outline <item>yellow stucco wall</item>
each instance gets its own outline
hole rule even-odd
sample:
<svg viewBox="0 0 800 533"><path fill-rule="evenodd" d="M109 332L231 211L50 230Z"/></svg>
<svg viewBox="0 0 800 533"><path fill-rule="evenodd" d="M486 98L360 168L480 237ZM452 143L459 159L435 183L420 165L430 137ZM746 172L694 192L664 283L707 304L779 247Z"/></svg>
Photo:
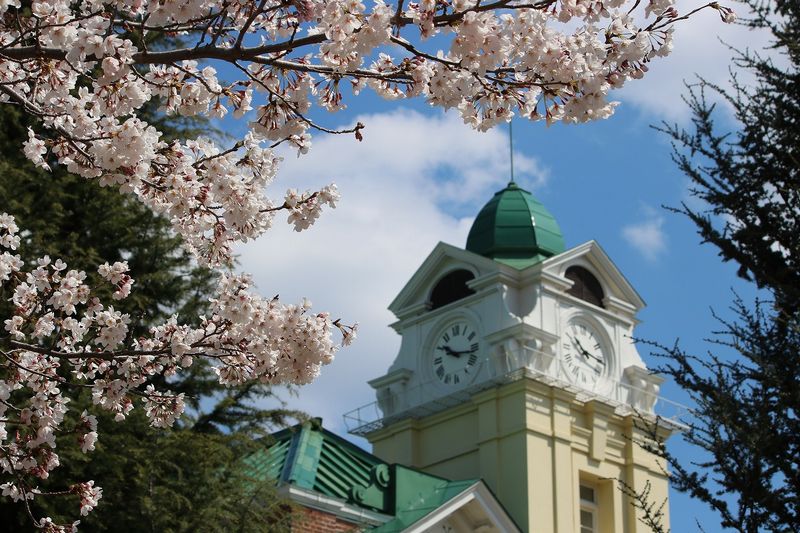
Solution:
<svg viewBox="0 0 800 533"><path fill-rule="evenodd" d="M598 401L583 402L576 399L575 393L547 385L529 377L522 377L516 381L481 392L472 397L472 401L425 418L416 420L406 419L367 435L375 454L388 462L401 463L452 479L483 478L522 529L531 533L576 533L579 529L579 486L582 481L595 486L598 502L599 533L645 533L646 529L637 519L628 499L616 486L616 479L621 479L639 491L650 481L652 501L663 502L668 496L667 479L655 458L634 443L642 437L632 417L615 415L613 407ZM668 508L665 525L669 525Z"/></svg>

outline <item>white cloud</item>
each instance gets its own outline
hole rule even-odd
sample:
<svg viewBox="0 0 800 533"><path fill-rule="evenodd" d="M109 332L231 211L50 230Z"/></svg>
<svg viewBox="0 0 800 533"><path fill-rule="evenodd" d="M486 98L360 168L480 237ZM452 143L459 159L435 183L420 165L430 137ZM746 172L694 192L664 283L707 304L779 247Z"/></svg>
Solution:
<svg viewBox="0 0 800 533"><path fill-rule="evenodd" d="M646 112L668 121L686 122L691 114L681 97L687 93L683 82L696 83L698 75L710 82L727 88L730 74L732 52L729 46L739 49L764 50L770 43L770 34L764 30L754 31L741 25L722 23L716 10L706 9L675 25L674 48L670 56L653 60L649 71L642 80L632 80L622 90L611 94L612 98L618 98L627 103L633 103ZM678 0L677 7L683 14L698 6L696 0ZM735 7L740 17L746 15L744 4L736 3ZM740 78L741 82L750 82L744 73ZM775 55L767 50L766 55Z"/></svg>
<svg viewBox="0 0 800 533"><path fill-rule="evenodd" d="M640 222L626 226L622 229L622 234L626 241L631 245L647 260L652 262L656 261L659 257L666 249L666 236L663 229L664 221L663 216L653 209L649 207L644 207L645 219Z"/></svg>
<svg viewBox="0 0 800 533"><path fill-rule="evenodd" d="M459 118L450 115L426 116L408 110L356 118L367 125L364 142L358 143L350 136L318 136L310 153L298 159L288 154L279 175L277 187L312 188L335 180L342 194L341 208L325 212L316 225L299 235L279 220L266 236L239 249L242 269L253 274L261 292L269 296L279 293L284 301L297 301L305 295L313 301L315 310L326 310L346 321L359 321L359 339L352 347L342 351L313 384L300 389L299 397L291 405L325 419L326 427L343 432L340 419L343 412L374 400L374 393L365 382L384 373L397 353L400 338L387 326L395 320L386 307L440 239L462 247L478 208L508 181L508 140L502 129L480 134L463 125ZM515 165L520 184L530 187L542 184L548 175L535 160L515 154Z"/></svg>

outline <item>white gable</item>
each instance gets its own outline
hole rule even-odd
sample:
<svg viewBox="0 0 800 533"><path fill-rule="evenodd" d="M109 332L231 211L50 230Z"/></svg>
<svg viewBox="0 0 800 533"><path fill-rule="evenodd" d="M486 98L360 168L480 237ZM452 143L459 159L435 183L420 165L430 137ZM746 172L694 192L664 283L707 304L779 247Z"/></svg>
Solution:
<svg viewBox="0 0 800 533"><path fill-rule="evenodd" d="M612 309L626 303L634 314L644 307L645 303L633 287L622 274L596 241L592 240L545 260L542 264L543 271L557 276L562 277L568 267L577 265L586 268L596 276L603 287Z"/></svg>
<svg viewBox="0 0 800 533"><path fill-rule="evenodd" d="M476 533L519 533L520 530L484 483L479 481L435 510L405 529L403 533Z"/></svg>
<svg viewBox="0 0 800 533"><path fill-rule="evenodd" d="M426 310L431 291L437 282L448 273L458 269L464 269L470 271L477 278L504 268L509 268L492 260L463 249L444 243L440 242L423 262L400 292L390 304L389 309L400 319Z"/></svg>

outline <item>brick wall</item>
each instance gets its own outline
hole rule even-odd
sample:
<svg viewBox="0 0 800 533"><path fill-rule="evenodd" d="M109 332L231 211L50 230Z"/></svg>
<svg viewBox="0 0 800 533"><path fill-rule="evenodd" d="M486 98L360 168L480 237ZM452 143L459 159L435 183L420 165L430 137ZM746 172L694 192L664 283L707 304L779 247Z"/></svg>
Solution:
<svg viewBox="0 0 800 533"><path fill-rule="evenodd" d="M302 507L293 519L292 526L292 533L352 533L362 530L358 525L341 519L335 515L318 510L305 507Z"/></svg>

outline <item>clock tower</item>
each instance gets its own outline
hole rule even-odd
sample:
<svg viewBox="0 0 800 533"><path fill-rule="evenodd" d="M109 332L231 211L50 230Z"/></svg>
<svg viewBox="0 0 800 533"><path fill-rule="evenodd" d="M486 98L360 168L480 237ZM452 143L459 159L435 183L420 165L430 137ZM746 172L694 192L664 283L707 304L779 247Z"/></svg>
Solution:
<svg viewBox="0 0 800 533"><path fill-rule="evenodd" d="M399 353L385 375L369 381L376 392L379 418L354 430L371 441L375 454L388 462L404 464L448 479L483 478L523 531L534 533L621 533L645 531L626 496L616 487L617 479L638 491L649 485L651 498L659 502L667 499L667 477L661 464L636 443L644 438L640 421L653 420L661 378L648 372L631 339L643 301L596 242L591 241L567 250L556 220L534 196L511 181L482 208L470 231L465 249L439 242L389 307L398 319L392 326L402 337ZM668 436L670 426L663 426L662 439Z"/></svg>

